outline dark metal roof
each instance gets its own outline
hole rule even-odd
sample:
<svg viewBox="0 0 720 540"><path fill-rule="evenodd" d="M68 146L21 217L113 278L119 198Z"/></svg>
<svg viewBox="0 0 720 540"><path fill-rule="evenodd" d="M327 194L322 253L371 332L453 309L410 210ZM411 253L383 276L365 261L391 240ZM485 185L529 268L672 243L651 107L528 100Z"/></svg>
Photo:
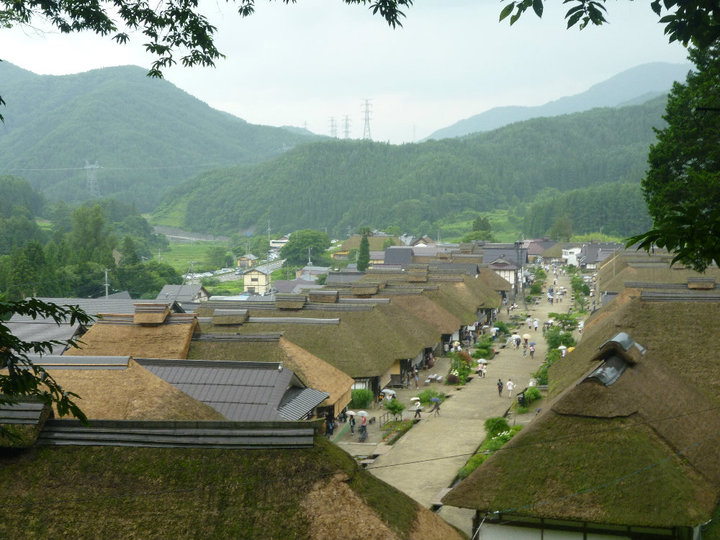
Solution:
<svg viewBox="0 0 720 540"><path fill-rule="evenodd" d="M41 402L33 401L24 401L13 404L0 404L0 424L21 424L38 425L47 406Z"/></svg>
<svg viewBox="0 0 720 540"><path fill-rule="evenodd" d="M77 306L89 315L96 316L102 313L131 314L135 314L135 304L142 303L164 303L169 305L171 311L181 313L184 311L177 302L153 300L122 299L114 298L95 298L97 299L64 297L58 298L42 297L38 297L37 300L62 306L67 305ZM9 321L13 322L36 321L42 321L53 320L40 318L34 319L31 316L14 314Z"/></svg>
<svg viewBox="0 0 720 540"><path fill-rule="evenodd" d="M308 422L266 422L260 423L168 421L122 421L94 420L90 426L83 426L78 420L48 420L38 438L38 445L157 447L220 448L307 448L313 446L314 426Z"/></svg>
<svg viewBox="0 0 720 540"><path fill-rule="evenodd" d="M291 370L283 368L279 363L219 361L136 359L140 364L157 376L176 387L188 395L212 407L230 420L239 421L274 421L286 419L279 411L288 390L293 387L304 389L303 385ZM314 400L318 397L313 394L308 394L288 409L288 414L295 418L301 418L310 413L317 404ZM289 404L291 400L285 400Z"/></svg>
<svg viewBox="0 0 720 540"><path fill-rule="evenodd" d="M72 325L65 323L57 324L52 319L34 320L33 321L9 322L6 325L12 334L19 339L26 341L66 341L82 333L82 328L80 324L76 323ZM63 344L54 344L50 353L59 355L66 350L67 346Z"/></svg>
<svg viewBox="0 0 720 540"><path fill-rule="evenodd" d="M329 397L329 394L312 388L290 388L284 396L278 413L284 418L291 421L304 419L308 417L312 411L326 399Z"/></svg>
<svg viewBox="0 0 720 540"><path fill-rule="evenodd" d="M189 284L181 285L165 284L155 299L165 301L176 301L181 303L197 301L203 295L203 291L207 297L208 296L202 285L198 284Z"/></svg>

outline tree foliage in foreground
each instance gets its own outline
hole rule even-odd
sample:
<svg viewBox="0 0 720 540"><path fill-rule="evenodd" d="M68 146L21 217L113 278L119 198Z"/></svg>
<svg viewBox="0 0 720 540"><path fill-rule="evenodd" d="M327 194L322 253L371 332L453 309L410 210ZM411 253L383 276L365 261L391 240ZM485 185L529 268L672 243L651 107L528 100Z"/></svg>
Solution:
<svg viewBox="0 0 720 540"><path fill-rule="evenodd" d="M637 243L646 251L655 246L663 247L677 254L674 259L703 272L713 261L720 264L720 139L720 41L705 49L695 48L690 50L690 57L697 69L689 73L685 84L676 83L670 93L664 117L668 124L665 129L657 130L657 143L650 148L648 172L642 183L644 194L653 223L652 230L629 239L628 246Z"/></svg>
<svg viewBox="0 0 720 540"><path fill-rule="evenodd" d="M36 398L49 405L55 405L59 416L72 415L85 422L87 418L74 400L78 395L71 392L65 392L46 370L32 362L28 355L50 353L55 345L65 344L76 345L74 340L23 341L11 333L6 324L0 322L0 369L7 370L0 373L0 404L12 404L26 398ZM18 301L0 301L0 320L12 314L25 315L34 318L49 318L59 324L63 322L88 324L92 319L76 306L62 306L33 299Z"/></svg>
<svg viewBox="0 0 720 540"><path fill-rule="evenodd" d="M717 2L709 1L698 2L697 0L652 0L649 5L659 18L659 22L665 25L665 32L670 42L678 41L686 45L691 42L701 45L711 44L720 37L720 7ZM605 5L607 0L565 0L564 3L570 6L565 15L568 28L578 25L581 30L589 24L600 26L607 23ZM544 8L544 0L515 0L508 3L500 12L500 21L508 18L512 26L530 7L538 17L542 17Z"/></svg>

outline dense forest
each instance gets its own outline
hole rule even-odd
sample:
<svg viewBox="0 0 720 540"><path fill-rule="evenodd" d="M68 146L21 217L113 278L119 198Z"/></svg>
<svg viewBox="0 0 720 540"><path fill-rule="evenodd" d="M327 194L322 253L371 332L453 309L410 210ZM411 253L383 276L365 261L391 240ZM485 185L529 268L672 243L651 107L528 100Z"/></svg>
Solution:
<svg viewBox="0 0 720 540"><path fill-rule="evenodd" d="M548 189L560 192L617 182L639 183L645 169L648 149L654 138L653 127L661 127L665 98L657 98L640 106L600 109L552 118L533 119L490 132L462 138L396 146L366 141L332 141L302 145L271 161L256 166L219 169L199 176L172 190L155 215L156 220L175 223L191 230L224 233L265 228L270 221L275 231L287 232L303 228L326 229L334 234L341 234L367 224L380 228L395 226L412 233L433 234L435 222L468 210L484 212L500 208L518 209L539 200ZM617 232L623 235L637 232L634 222Z"/></svg>
<svg viewBox="0 0 720 540"><path fill-rule="evenodd" d="M62 297L66 296L95 297L104 293L105 273L107 269L110 292L129 291L133 297L155 297L165 283L181 283L181 278L171 266L150 259L151 252L168 245L165 237L155 235L147 222L133 206L110 199L103 199L72 208L63 202L48 205L39 193L32 189L26 181L8 176L0 176L0 298L15 300L32 295ZM38 225L37 217L45 216L40 222L43 226Z"/></svg>
<svg viewBox="0 0 720 540"><path fill-rule="evenodd" d="M87 173L95 174L99 195L135 204L144 213L153 209L166 189L203 171L230 165L257 163L280 154L300 143L318 138L297 130L252 125L232 115L215 110L164 80L148 78L144 69L132 66L107 68L74 75L56 76L39 76L6 62L0 62L4 123L0 124L0 173L23 177L50 199L81 203L95 196L87 188ZM98 169L84 170L86 163L98 165Z"/></svg>
<svg viewBox="0 0 720 540"><path fill-rule="evenodd" d="M643 231L650 228L651 222L639 183L609 183L562 193L554 192L545 194L540 200L530 205L525 217L523 231L527 237L540 237L547 234L556 224L559 218L568 217L574 233L600 232L612 236L626 237L634 231Z"/></svg>

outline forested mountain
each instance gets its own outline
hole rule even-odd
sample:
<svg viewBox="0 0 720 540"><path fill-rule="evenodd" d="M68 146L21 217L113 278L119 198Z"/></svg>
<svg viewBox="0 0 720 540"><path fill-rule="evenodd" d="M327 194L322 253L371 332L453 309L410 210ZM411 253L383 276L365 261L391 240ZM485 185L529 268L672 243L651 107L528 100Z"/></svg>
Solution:
<svg viewBox="0 0 720 540"><path fill-rule="evenodd" d="M653 127L661 127L665 98L658 98L640 106L603 109L552 118L535 119L471 137L398 146L362 141L333 141L300 146L274 160L257 166L220 169L200 176L174 189L156 214L159 220L182 215L182 226L192 230L231 233L257 227L263 231L270 221L275 232L312 228L339 234L370 224L375 227L399 226L403 231L432 234L435 221L468 209L481 212L502 208L520 208L533 201L548 188L565 191L614 182L639 182L645 170L648 148L654 140Z"/></svg>
<svg viewBox="0 0 720 540"><path fill-rule="evenodd" d="M643 196L640 183L610 183L559 193L547 193L538 201L531 204L526 214L523 231L527 237L542 237L555 225L559 218L568 217L575 233L600 232L612 236L626 237L635 231L645 231L652 225Z"/></svg>
<svg viewBox="0 0 720 540"><path fill-rule="evenodd" d="M142 68L131 66L107 68L73 75L57 76L39 76L6 62L0 62L0 94L7 104L2 110L5 121L0 127L0 173L24 177L50 198L74 202L88 199L86 161L101 168L94 170L100 197L114 196L136 205L142 211L152 210L166 189L205 170L231 165L257 163L280 154L298 144L315 138L296 130L252 125L232 115L215 110L164 80L149 78Z"/></svg>
<svg viewBox="0 0 720 540"><path fill-rule="evenodd" d="M614 107L640 103L668 93L674 81L683 81L691 68L691 64L649 63L632 68L593 86L583 93L558 99L540 106L530 107L511 106L494 108L460 121L452 125L432 133L427 139L439 139L464 136L469 134L488 131L516 122L541 117L546 117L585 111L598 107Z"/></svg>

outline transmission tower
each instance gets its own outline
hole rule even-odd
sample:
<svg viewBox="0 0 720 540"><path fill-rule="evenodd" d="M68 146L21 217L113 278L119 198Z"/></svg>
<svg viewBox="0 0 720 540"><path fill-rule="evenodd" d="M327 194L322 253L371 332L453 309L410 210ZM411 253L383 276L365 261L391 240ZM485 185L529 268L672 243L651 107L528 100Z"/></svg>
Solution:
<svg viewBox="0 0 720 540"><path fill-rule="evenodd" d="M330 136L334 138L337 138L337 127L335 117L330 117L329 121L330 131Z"/></svg>
<svg viewBox="0 0 720 540"><path fill-rule="evenodd" d="M89 199L95 199L100 197L100 193L98 188L96 172L100 167L97 163L91 165L86 159L86 161L84 169L86 170L86 189L87 195Z"/></svg>
<svg viewBox="0 0 720 540"><path fill-rule="evenodd" d="M343 116L343 135L345 139L351 138L350 137L350 119L348 115Z"/></svg>
<svg viewBox="0 0 720 540"><path fill-rule="evenodd" d="M370 124L371 110L371 105L369 99L365 99L362 110L364 117L363 139L372 140Z"/></svg>

